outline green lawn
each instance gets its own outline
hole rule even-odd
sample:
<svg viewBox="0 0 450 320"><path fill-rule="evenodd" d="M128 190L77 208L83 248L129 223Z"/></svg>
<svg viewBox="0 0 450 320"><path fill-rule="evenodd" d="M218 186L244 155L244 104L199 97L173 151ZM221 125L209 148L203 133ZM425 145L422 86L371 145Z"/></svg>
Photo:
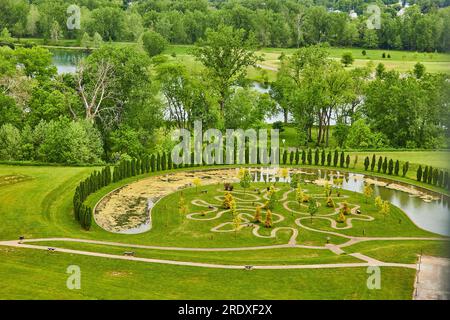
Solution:
<svg viewBox="0 0 450 320"><path fill-rule="evenodd" d="M220 264L231 265L261 265L316 264L339 263L361 263L362 261L346 254L341 255L337 255L328 250L316 250L301 248L286 248L257 250L239 251L217 251L213 252L201 251L156 250L131 247L127 247L82 243L78 243L67 241L41 241L30 243L37 245L60 248L121 255L127 251L133 251L137 257L168 260L185 261Z"/></svg>
<svg viewBox="0 0 450 320"><path fill-rule="evenodd" d="M450 248L448 242L434 241L373 241L369 242L364 242L358 243L346 248L345 251L349 253L357 252L362 253L374 258L385 262L416 263L420 254L432 256L444 257L450 259Z"/></svg>
<svg viewBox="0 0 450 320"><path fill-rule="evenodd" d="M4 248L0 247L0 278L2 282L1 299L198 299L202 300L209 299L411 299L415 274L414 269L394 268L381 268L381 290L369 290L366 284L368 275L365 268L302 270L255 270L251 271L190 267L154 264L130 261L124 261L60 253L50 253L37 250ZM66 284L68 275L66 271L69 265L78 265L81 271L81 290L68 290Z"/></svg>

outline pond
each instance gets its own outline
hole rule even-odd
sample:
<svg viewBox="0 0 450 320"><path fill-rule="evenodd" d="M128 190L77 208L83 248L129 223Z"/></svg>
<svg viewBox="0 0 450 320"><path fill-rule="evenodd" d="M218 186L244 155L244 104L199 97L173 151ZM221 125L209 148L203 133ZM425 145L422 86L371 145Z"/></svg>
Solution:
<svg viewBox="0 0 450 320"><path fill-rule="evenodd" d="M52 54L52 63L56 66L58 74L69 73L75 73L78 62L89 54L88 52L82 50L68 49L57 49L51 48L53 49L49 49Z"/></svg>

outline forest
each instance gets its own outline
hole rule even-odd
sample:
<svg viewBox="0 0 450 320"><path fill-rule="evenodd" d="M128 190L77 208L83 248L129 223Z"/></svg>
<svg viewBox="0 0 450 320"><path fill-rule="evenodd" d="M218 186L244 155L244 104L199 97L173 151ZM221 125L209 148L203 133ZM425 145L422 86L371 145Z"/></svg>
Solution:
<svg viewBox="0 0 450 320"><path fill-rule="evenodd" d="M447 74L430 73L420 61L408 72L386 69L383 63L352 67L352 54L344 54L341 60L332 58L329 51L336 46L361 46L363 53L371 47L423 50L448 50L449 9L444 1L419 1L408 8L403 16L396 15L401 4L383 2L383 27L379 30L365 29L364 10L366 3L362 1L210 1L195 0L191 1L76 1L82 9L82 29L74 31L64 28L68 1L18 1L0 0L0 42L16 44L12 47L0 46L0 160L83 164L114 163L119 160L143 157L171 150L175 143L169 136L174 128L191 128L195 120L201 120L204 128L234 129L265 128L294 128L296 133L293 147L309 147L370 150L375 149L431 149L448 148L450 84ZM79 62L75 73L58 74L47 47L19 41L21 37L43 38L50 43L59 39L86 39L86 34L92 42L97 39L96 49ZM265 82L266 92L254 90L254 82L248 78L249 69L258 68L261 57L256 51L263 46L299 47L290 54L281 54L275 81ZM198 67L191 69L176 57L176 53L168 54L165 50L170 43L195 44L188 49ZM279 113L284 114L284 120L270 125L265 119ZM370 47L366 44L368 33L376 40ZM358 18L349 18L348 10L358 12ZM348 40L349 28L355 30L353 40ZM133 41L125 45L117 41Z"/></svg>

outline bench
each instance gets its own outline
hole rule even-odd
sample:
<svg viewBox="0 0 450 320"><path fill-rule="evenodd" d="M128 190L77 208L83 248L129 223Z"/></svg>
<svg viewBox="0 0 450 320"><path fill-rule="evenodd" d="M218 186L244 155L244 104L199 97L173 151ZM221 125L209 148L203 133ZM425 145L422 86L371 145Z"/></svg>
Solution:
<svg viewBox="0 0 450 320"><path fill-rule="evenodd" d="M252 270L253 268L253 266L249 265L244 266L244 269L247 270Z"/></svg>
<svg viewBox="0 0 450 320"><path fill-rule="evenodd" d="M132 251L127 251L122 254L125 256L133 256L136 254Z"/></svg>
<svg viewBox="0 0 450 320"><path fill-rule="evenodd" d="M48 247L48 252L53 252L57 249L51 247Z"/></svg>

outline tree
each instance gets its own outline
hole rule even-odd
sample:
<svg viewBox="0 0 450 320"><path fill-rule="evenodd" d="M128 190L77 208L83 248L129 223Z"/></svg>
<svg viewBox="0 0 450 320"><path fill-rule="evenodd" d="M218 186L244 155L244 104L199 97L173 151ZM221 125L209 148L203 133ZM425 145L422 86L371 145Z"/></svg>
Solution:
<svg viewBox="0 0 450 320"><path fill-rule="evenodd" d="M381 210L383 203L383 201L380 196L377 196L374 201L376 207L380 210Z"/></svg>
<svg viewBox="0 0 450 320"><path fill-rule="evenodd" d="M420 182L421 181L423 172L422 167L420 164L419 167L418 167L416 176L417 180L418 181Z"/></svg>
<svg viewBox="0 0 450 320"><path fill-rule="evenodd" d="M8 123L1 126L0 129L0 160L21 160L22 156L21 151L22 138L19 130L11 124Z"/></svg>
<svg viewBox="0 0 450 320"><path fill-rule="evenodd" d="M257 206L255 210L254 222L257 223L261 223L262 221L261 211L261 207L259 206Z"/></svg>
<svg viewBox="0 0 450 320"><path fill-rule="evenodd" d="M267 228L271 228L273 225L272 217L272 213L270 209L266 209L266 215L264 225Z"/></svg>
<svg viewBox="0 0 450 320"><path fill-rule="evenodd" d="M394 167L394 163L392 159L389 160L388 169L388 174L391 175L392 175Z"/></svg>
<svg viewBox="0 0 450 320"><path fill-rule="evenodd" d="M308 149L307 159L308 165L311 165L312 163L312 150L310 149Z"/></svg>
<svg viewBox="0 0 450 320"><path fill-rule="evenodd" d="M367 155L364 161L364 165L365 171L367 171L370 164L370 161L368 156Z"/></svg>
<svg viewBox="0 0 450 320"><path fill-rule="evenodd" d="M385 72L385 67L383 63L379 63L377 66L375 72L376 70L376 77L381 79L381 77L382 79Z"/></svg>
<svg viewBox="0 0 450 320"><path fill-rule="evenodd" d="M373 193L374 192L372 187L370 185L366 184L364 187L364 194L366 201L367 204L369 200L372 197Z"/></svg>
<svg viewBox="0 0 450 320"><path fill-rule="evenodd" d="M375 154L373 154L372 159L370 166L371 167L371 171L375 171L374 170L376 163L376 158Z"/></svg>
<svg viewBox="0 0 450 320"><path fill-rule="evenodd" d="M399 168L400 170L399 166L399 162L397 159L394 166L394 174L397 175L399 174Z"/></svg>
<svg viewBox="0 0 450 320"><path fill-rule="evenodd" d="M407 172L408 172L409 166L409 162L407 161L403 164L402 169L402 176L405 177Z"/></svg>
<svg viewBox="0 0 450 320"><path fill-rule="evenodd" d="M12 43L13 41L13 39L9 31L5 26L0 33L0 41L8 43Z"/></svg>
<svg viewBox="0 0 450 320"><path fill-rule="evenodd" d="M351 160L350 157L350 155L347 155L346 158L346 168L348 168Z"/></svg>
<svg viewBox="0 0 450 320"><path fill-rule="evenodd" d="M351 52L346 52L342 54L341 63L346 67L353 64L354 60L354 59Z"/></svg>
<svg viewBox="0 0 450 320"><path fill-rule="evenodd" d="M92 39L92 44L94 48L98 48L103 44L103 40L101 36L98 32L95 32Z"/></svg>
<svg viewBox="0 0 450 320"><path fill-rule="evenodd" d="M216 31L209 29L206 32L206 39L199 41L196 48L193 51L194 56L206 67L208 74L213 86L220 96L219 106L222 116L225 112L226 103L229 97L231 87L246 77L248 67L255 67L259 59L255 54L254 50L255 46L254 37L247 37L244 29L234 29L229 26L220 25Z"/></svg>
<svg viewBox="0 0 450 320"><path fill-rule="evenodd" d="M80 45L81 47L90 48L91 46L91 38L88 33L85 32L82 37L80 41Z"/></svg>
<svg viewBox="0 0 450 320"><path fill-rule="evenodd" d="M425 166L425 168L423 172L423 177L422 181L425 183L429 182L428 181L428 166Z"/></svg>
<svg viewBox="0 0 450 320"><path fill-rule="evenodd" d="M319 164L319 152L317 148L315 151L314 164L317 165Z"/></svg>
<svg viewBox="0 0 450 320"><path fill-rule="evenodd" d="M333 166L336 167L339 160L339 158L338 160L339 154L337 150L335 150L333 160Z"/></svg>
<svg viewBox="0 0 450 320"><path fill-rule="evenodd" d="M378 160L377 167L377 172L380 172L382 167L383 161L383 159L381 155Z"/></svg>
<svg viewBox="0 0 450 320"><path fill-rule="evenodd" d="M178 212L181 218L181 219L185 219L184 218L188 212L188 208L183 193L181 193L180 196L178 203Z"/></svg>
<svg viewBox="0 0 450 320"><path fill-rule="evenodd" d="M422 78L425 73L426 68L425 67L422 63L418 62L414 65L414 67L413 72L414 76L418 79Z"/></svg>
<svg viewBox="0 0 450 320"><path fill-rule="evenodd" d="M246 189L249 188L252 180L250 173L247 169L244 169L243 175L242 176L240 180L240 185L244 190L244 194L246 193Z"/></svg>
<svg viewBox="0 0 450 320"><path fill-rule="evenodd" d="M343 151L341 151L340 158L340 167L343 168L344 168L345 159L345 155Z"/></svg>
<svg viewBox="0 0 450 320"><path fill-rule="evenodd" d="M240 230L241 226L241 219L239 215L240 214L234 214L233 217L233 226L235 233L235 238L237 238L237 232Z"/></svg>
<svg viewBox="0 0 450 320"><path fill-rule="evenodd" d="M311 198L309 202L308 209L308 213L310 214L311 222L312 224L313 220L313 216L317 213L318 209L318 205L317 201L313 198Z"/></svg>
<svg viewBox="0 0 450 320"><path fill-rule="evenodd" d="M142 42L144 50L148 53L150 57L152 57L161 54L165 49L167 45L167 41L162 35L157 32L150 30L145 32L142 35Z"/></svg>
<svg viewBox="0 0 450 320"><path fill-rule="evenodd" d="M194 184L196 188L196 192L198 193L198 186L199 188L202 184L202 180L199 178L194 178L193 180L193 184Z"/></svg>
<svg viewBox="0 0 450 320"><path fill-rule="evenodd" d="M380 213L383 214L385 220L386 216L390 213L390 203L387 201L383 201L381 207Z"/></svg>
<svg viewBox="0 0 450 320"><path fill-rule="evenodd" d="M385 156L382 166L382 170L383 174L385 174L387 170L388 166L387 156L386 158Z"/></svg>
<svg viewBox="0 0 450 320"><path fill-rule="evenodd" d="M50 32L50 36L53 41L58 41L62 36L62 32L59 24L55 19L52 24Z"/></svg>
<svg viewBox="0 0 450 320"><path fill-rule="evenodd" d="M30 5L30 9L28 14L27 16L26 27L26 31L30 36L34 36L36 35L38 30L38 26L37 25L40 19L40 14L37 6L35 5Z"/></svg>

